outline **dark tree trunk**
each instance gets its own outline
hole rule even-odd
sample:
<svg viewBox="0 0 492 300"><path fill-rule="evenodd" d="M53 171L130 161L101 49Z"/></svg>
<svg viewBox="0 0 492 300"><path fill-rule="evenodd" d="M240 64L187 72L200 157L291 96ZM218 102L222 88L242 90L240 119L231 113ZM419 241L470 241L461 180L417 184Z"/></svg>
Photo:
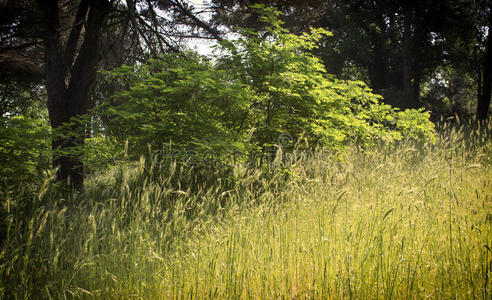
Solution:
<svg viewBox="0 0 492 300"><path fill-rule="evenodd" d="M407 107L415 107L416 105L415 101L414 88L412 81L413 74L412 53L412 41L411 16L409 12L404 18L403 24L402 49L402 83Z"/></svg>
<svg viewBox="0 0 492 300"><path fill-rule="evenodd" d="M492 39L490 31L492 27L492 8L489 14L489 31L487 39L486 49L485 54L485 58L483 64L483 71L482 80L483 78L482 86L479 85L479 93L477 109L477 119L482 121L487 119L492 93Z"/></svg>
<svg viewBox="0 0 492 300"><path fill-rule="evenodd" d="M385 23L383 15L381 13L377 13L376 22L378 26L378 29L374 29L371 25L368 29L369 31L369 36L372 42L373 46L372 57L371 61L368 66L369 76L371 86L376 92L381 93L388 87L388 57L385 45L387 41L387 26Z"/></svg>
<svg viewBox="0 0 492 300"><path fill-rule="evenodd" d="M421 81L421 77L422 77L419 71L417 71L417 66L414 67L413 86L413 102L416 108L417 107L421 105L420 101L420 97L421 85L420 86Z"/></svg>
<svg viewBox="0 0 492 300"><path fill-rule="evenodd" d="M374 48L373 53L373 62L369 66L369 76L371 81L372 87L376 92L382 92L388 85L386 76L388 72L387 64L384 46L383 47L384 41L379 37L375 35L373 37Z"/></svg>
<svg viewBox="0 0 492 300"><path fill-rule="evenodd" d="M81 0L79 9L66 48L63 49L60 33L60 8L57 0L37 0L43 11L45 19L45 43L46 81L48 93L48 108L51 125L54 130L58 129L73 118L79 117L87 113L91 105L90 92L95 79L98 60L98 47L101 34L101 29L109 10L110 4L107 0ZM63 135L55 135L53 139L52 146L55 153L53 160L54 167L58 167L57 179L64 181L68 181L69 185L77 189L81 189L83 185L83 165L79 157L63 154L63 150L68 150L74 147L83 146L85 134L84 125L75 123L65 130ZM76 45L79 41L80 33L83 28L77 24L84 20L85 33L82 45L75 55ZM75 56L77 60L73 64L72 60Z"/></svg>

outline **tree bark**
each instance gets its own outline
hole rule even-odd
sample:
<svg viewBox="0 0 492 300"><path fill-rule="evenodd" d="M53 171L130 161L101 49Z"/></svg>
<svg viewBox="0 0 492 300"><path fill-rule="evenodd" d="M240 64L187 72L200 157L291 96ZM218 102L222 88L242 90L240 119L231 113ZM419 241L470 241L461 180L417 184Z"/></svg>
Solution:
<svg viewBox="0 0 492 300"><path fill-rule="evenodd" d="M483 64L483 73L482 78L483 80L481 88L480 86L477 108L477 118L479 121L483 121L487 119L491 100L492 92L492 39L490 31L492 27L492 7L489 13L489 29L485 53L485 58Z"/></svg>
<svg viewBox="0 0 492 300"><path fill-rule="evenodd" d="M83 13L86 9L87 1L81 0L79 11L82 14L77 16L70 39L66 49L63 49L60 31L60 17L59 0L37 0L43 12L45 19L45 46L46 80L48 95L48 108L51 125L55 132L52 143L52 147L55 153L53 159L53 167L58 167L57 178L61 181L67 181L71 187L78 189L83 188L83 165L79 157L64 153L76 147L83 146L85 134L84 125L76 122L63 129L62 134L57 134L57 129L71 121L72 118L77 118L87 113L91 105L90 92L95 80L98 61L98 48L101 35L101 29L109 11L111 4L106 0L88 0L88 15L86 19ZM78 37L81 29L79 25L83 16L85 23L85 33L82 45L79 50L73 64L75 38Z"/></svg>

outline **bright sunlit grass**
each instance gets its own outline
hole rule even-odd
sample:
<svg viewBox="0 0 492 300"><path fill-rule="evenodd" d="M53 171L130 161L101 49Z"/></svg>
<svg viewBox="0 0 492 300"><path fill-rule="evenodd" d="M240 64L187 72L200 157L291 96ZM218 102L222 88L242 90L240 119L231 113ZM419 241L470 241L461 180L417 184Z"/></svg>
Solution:
<svg viewBox="0 0 492 300"><path fill-rule="evenodd" d="M492 292L492 143L487 134L457 132L448 128L436 145L418 145L408 142L394 148L381 147L367 154L353 148L340 160L321 153L307 157L300 156L295 165L269 172L236 167L234 185L230 175L213 172L205 172L172 166L162 172L148 167L143 160L132 169L118 170L94 180L85 193L70 202L47 187L33 203L29 220L22 224L13 213L8 238L1 251L1 291L4 298L121 298L192 299L216 298L229 299L313 298L324 299L408 299L422 298L445 299L490 299Z"/></svg>

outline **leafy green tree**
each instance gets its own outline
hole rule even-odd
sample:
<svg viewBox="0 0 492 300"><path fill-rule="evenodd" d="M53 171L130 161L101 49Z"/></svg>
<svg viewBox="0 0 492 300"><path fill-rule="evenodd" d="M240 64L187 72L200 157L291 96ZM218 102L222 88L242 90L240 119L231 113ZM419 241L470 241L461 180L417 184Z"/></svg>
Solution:
<svg viewBox="0 0 492 300"><path fill-rule="evenodd" d="M287 133L293 137L306 137L311 145L320 145L336 151L342 151L354 139L367 147L381 138L392 141L408 137L433 139L433 124L428 120L429 114L418 110L399 111L380 103L381 97L373 93L362 81L343 81L327 73L320 59L311 53L319 41L330 33L322 29L314 29L301 35L292 34L282 27L278 11L258 5L254 8L261 11L267 35L248 29L240 29L241 36L233 41L226 41L221 44L222 55L214 65L195 57L166 56L135 68L127 66L110 73L110 78L124 83L127 87L114 95L106 110L109 115L108 128L114 136L129 140L136 153L141 153L146 144L154 145L171 141L184 148L201 143L212 144L216 141L239 145L242 149L261 148L276 143L279 135Z"/></svg>
<svg viewBox="0 0 492 300"><path fill-rule="evenodd" d="M240 30L242 37L232 42L232 52L222 60L228 69L235 69L238 76L248 84L255 94L252 116L252 124L256 130L254 136L257 143L261 145L274 142L276 137L284 131L294 136L305 136L314 144L318 144L338 149L343 148L350 141L356 139L365 144L371 143L378 138L400 139L402 133L399 129L406 128L404 134L408 136L418 136L430 138L432 134L432 124L424 118L419 119L424 123L413 131L401 124L408 121L409 112L397 112L389 106L380 104L381 97L373 93L364 83L356 81L343 81L327 73L320 59L312 54L312 50L316 48L320 40L332 34L322 29L311 29L310 33L299 35L292 34L282 27L283 22L279 18L280 13L274 9L259 5L253 6L263 14L262 20L266 23L266 34L244 29ZM421 113L416 112L415 118Z"/></svg>
<svg viewBox="0 0 492 300"><path fill-rule="evenodd" d="M104 125L110 135L116 137L122 142L128 140L129 152L137 157L147 152L147 145L151 145L153 149L162 149L163 145L172 142L174 148L182 150L196 148L200 142L215 148L220 148L227 144L232 144L245 136L238 121L242 119L248 109L248 102L251 97L249 89L246 85L233 78L227 70L214 68L209 61L195 55L184 55L168 54L139 66L123 66L111 72L108 80L123 82L127 87L115 93L101 108L101 113L105 121Z"/></svg>

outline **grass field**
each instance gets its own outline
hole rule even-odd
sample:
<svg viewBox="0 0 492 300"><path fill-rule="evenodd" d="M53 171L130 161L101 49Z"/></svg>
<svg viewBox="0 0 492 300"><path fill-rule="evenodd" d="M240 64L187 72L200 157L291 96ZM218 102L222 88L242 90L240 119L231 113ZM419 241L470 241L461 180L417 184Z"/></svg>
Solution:
<svg viewBox="0 0 492 300"><path fill-rule="evenodd" d="M490 129L456 130L447 126L434 146L406 142L394 147L381 146L368 153L352 148L337 159L321 151L308 155L298 152L295 162L287 160L283 166L273 163L269 169L254 170L238 165L231 173L172 166L158 171L143 160L138 164L116 168L106 174L91 179L83 195L63 195L55 191L48 182L22 211L13 199L8 218L8 236L1 249L0 258L1 294L4 299L72 298L155 299L306 299L490 299L492 295L492 143Z"/></svg>

